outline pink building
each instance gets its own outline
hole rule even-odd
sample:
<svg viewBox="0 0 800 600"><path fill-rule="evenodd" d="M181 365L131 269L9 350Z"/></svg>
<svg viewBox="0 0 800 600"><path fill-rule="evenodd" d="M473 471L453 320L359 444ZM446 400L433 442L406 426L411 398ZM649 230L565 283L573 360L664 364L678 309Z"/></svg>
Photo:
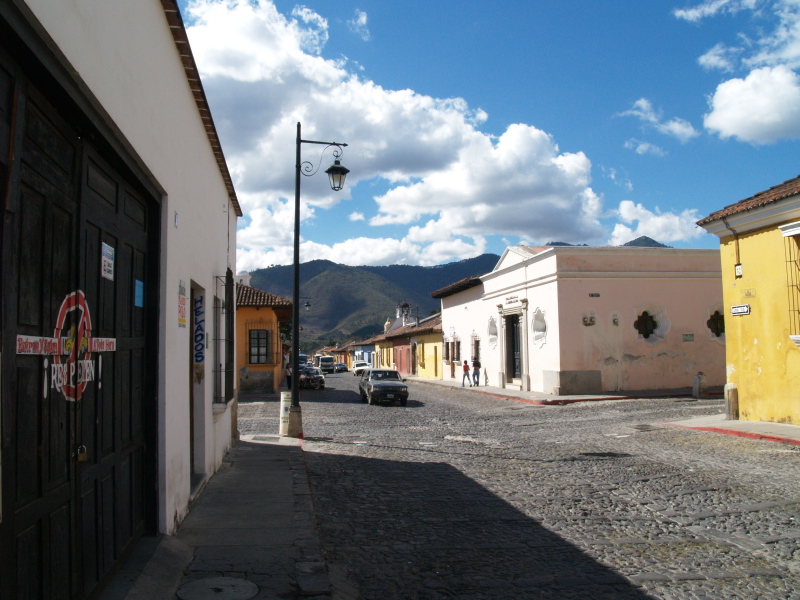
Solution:
<svg viewBox="0 0 800 600"><path fill-rule="evenodd" d="M507 249L492 272L455 283L433 293L442 303L444 378L461 377L456 362L478 357L482 365L482 384L565 395L691 387L698 372L704 373L708 386L722 386L725 382L725 340L719 251L629 247L541 247L516 246Z"/></svg>

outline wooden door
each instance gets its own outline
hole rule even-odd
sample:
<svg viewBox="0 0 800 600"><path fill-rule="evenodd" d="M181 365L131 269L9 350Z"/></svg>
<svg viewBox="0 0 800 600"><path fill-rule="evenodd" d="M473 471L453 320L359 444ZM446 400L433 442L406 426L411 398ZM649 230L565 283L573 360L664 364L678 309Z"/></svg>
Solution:
<svg viewBox="0 0 800 600"><path fill-rule="evenodd" d="M140 194L39 94L27 85L18 71L4 69L0 59L0 89L14 89L15 164L9 170L2 244L2 519L0 523L0 598L51 600L84 599L93 594L143 531L146 515L153 513L155 443L145 457L145 435L154 439L157 356L154 311L157 288L155 257L157 205Z"/></svg>
<svg viewBox="0 0 800 600"><path fill-rule="evenodd" d="M92 338L98 340L113 340L113 351L96 352L94 379L84 390L78 408L76 443L85 453L85 459L77 464L78 503L84 588L88 591L96 586L132 541L141 535L144 523L143 506L143 478L144 440L143 413L146 386L155 382L145 380L146 321L144 295L145 282L150 285L147 270L148 205L93 149L87 149L83 157L80 213L79 286L92 313Z"/></svg>

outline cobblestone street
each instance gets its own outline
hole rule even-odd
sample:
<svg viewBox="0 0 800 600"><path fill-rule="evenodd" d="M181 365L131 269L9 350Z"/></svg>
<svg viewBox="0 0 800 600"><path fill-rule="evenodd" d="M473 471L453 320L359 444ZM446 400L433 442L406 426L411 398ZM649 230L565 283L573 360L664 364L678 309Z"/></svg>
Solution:
<svg viewBox="0 0 800 600"><path fill-rule="evenodd" d="M358 399L357 378L345 373L327 376L327 390L302 392L304 450L317 524L334 591L338 600L408 600L528 598L800 599L800 451L797 447L666 426L667 422L724 411L722 400L655 399L581 403L546 407L489 397L471 390L411 382L408 406L386 405L369 406ZM278 425L277 402L242 403L238 419L243 438L275 434Z"/></svg>

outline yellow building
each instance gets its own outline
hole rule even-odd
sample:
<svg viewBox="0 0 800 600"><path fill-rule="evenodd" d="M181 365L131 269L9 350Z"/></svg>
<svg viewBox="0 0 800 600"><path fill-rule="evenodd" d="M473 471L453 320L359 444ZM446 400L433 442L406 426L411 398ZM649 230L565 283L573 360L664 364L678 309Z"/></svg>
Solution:
<svg viewBox="0 0 800 600"><path fill-rule="evenodd" d="M394 368L395 364L394 349L394 344L392 340L386 338L386 334L381 334L372 338L375 345L375 355L374 366L377 368Z"/></svg>
<svg viewBox="0 0 800 600"><path fill-rule="evenodd" d="M411 342L416 354L416 370L415 375L421 378L436 379L442 379L442 316L440 312L434 317L421 321L416 331L412 333Z"/></svg>
<svg viewBox="0 0 800 600"><path fill-rule="evenodd" d="M236 345L236 356L238 387L240 391L258 391L273 392L277 390L282 380L284 360L279 328L281 322L291 322L292 301L237 282Z"/></svg>
<svg viewBox="0 0 800 600"><path fill-rule="evenodd" d="M724 334L727 339L726 350L727 376L726 397L738 400L739 419L800 424L800 287L800 176L717 211L699 221L699 225L720 238L724 308Z"/></svg>

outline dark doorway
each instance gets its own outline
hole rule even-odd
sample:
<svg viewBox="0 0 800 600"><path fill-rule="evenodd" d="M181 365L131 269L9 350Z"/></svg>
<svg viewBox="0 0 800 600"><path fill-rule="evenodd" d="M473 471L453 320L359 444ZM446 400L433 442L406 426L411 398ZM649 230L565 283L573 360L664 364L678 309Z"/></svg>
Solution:
<svg viewBox="0 0 800 600"><path fill-rule="evenodd" d="M521 340L520 319L520 315L512 315L505 318L506 344L506 354L507 360L506 371L508 380L521 379Z"/></svg>

